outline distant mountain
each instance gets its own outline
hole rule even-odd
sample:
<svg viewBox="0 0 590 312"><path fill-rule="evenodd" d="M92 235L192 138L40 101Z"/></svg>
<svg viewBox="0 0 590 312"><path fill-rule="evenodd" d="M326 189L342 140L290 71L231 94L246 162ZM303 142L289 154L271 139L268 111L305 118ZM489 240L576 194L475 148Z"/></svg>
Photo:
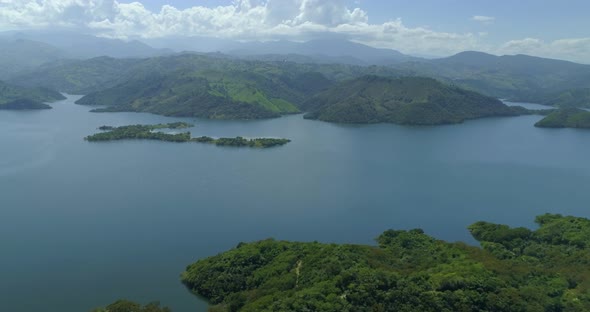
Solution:
<svg viewBox="0 0 590 312"><path fill-rule="evenodd" d="M51 90L40 88L24 88L11 85L4 82L0 81L0 109L37 109L52 108L43 102L53 102L59 100L65 99L65 97L59 93Z"/></svg>
<svg viewBox="0 0 590 312"><path fill-rule="evenodd" d="M359 65L388 65L411 60L418 60L418 58L405 55L397 51L389 49L380 49L342 39L331 39L313 40L305 42L296 42L283 40L279 41L255 42L241 42L225 39L198 37L190 37L186 38L178 37L146 40L144 41L155 46L168 48L178 51L217 52L252 59L264 59L270 55L276 55L278 60L282 54L294 62L325 63L337 63Z"/></svg>
<svg viewBox="0 0 590 312"><path fill-rule="evenodd" d="M446 85L433 79L417 77L392 78L373 76L367 76L343 82L313 97L301 106L303 110L309 111L305 118L334 122L351 123L372 123L387 122L412 125L427 125L459 123L467 119L496 116L512 116L527 113L525 109L508 107L499 100L453 86Z"/></svg>
<svg viewBox="0 0 590 312"><path fill-rule="evenodd" d="M44 64L66 57L66 52L48 44L40 42L22 39L4 39L0 38L0 79L5 79L20 72L30 70Z"/></svg>
<svg viewBox="0 0 590 312"><path fill-rule="evenodd" d="M32 71L14 76L10 81L13 84L28 87L42 87L61 91L72 94L86 94L97 90L111 87L124 81L129 78L131 68L142 61L138 59L117 59L109 57L100 57L87 60L67 60L56 62L42 66Z"/></svg>
<svg viewBox="0 0 590 312"><path fill-rule="evenodd" d="M537 101L551 94L573 88L585 88L590 87L590 65L585 65L564 61L521 55L496 56L480 52L463 52L450 57L432 60L417 61L394 65L398 69L408 71L415 75L419 75L433 77L495 97L523 101Z"/></svg>
<svg viewBox="0 0 590 312"><path fill-rule="evenodd" d="M349 64L368 65L388 65L416 59L391 49L380 49L357 43L346 40L332 39L325 39L321 40L313 40L301 43L288 41L256 42L250 43L244 43L240 48L227 52L233 55L243 55L279 54L284 55L291 54L307 56L326 62L333 58L333 63L340 62Z"/></svg>
<svg viewBox="0 0 590 312"><path fill-rule="evenodd" d="M43 66L33 71L13 77L10 82L14 84L30 87L45 87L73 94L86 94L107 89L123 83L135 77L144 77L150 75L165 75L179 70L192 71L202 71L209 70L225 72L239 70L257 73L264 72L274 72L285 77L293 77L307 73L320 73L330 81L335 81L357 77L369 74L389 76L400 76L403 72L389 67L377 66L370 67L341 64L307 63L298 63L282 60L277 55L264 61L255 59L247 60L216 53L209 54L189 53L143 59L119 59L103 57L80 61L61 61ZM315 88L315 80L308 81L290 81L294 84L305 84L311 88Z"/></svg>
<svg viewBox="0 0 590 312"><path fill-rule="evenodd" d="M172 53L172 51L167 49L156 49L142 42L135 40L127 41L116 39L98 37L91 35L82 34L71 31L20 31L18 32L6 32L0 35L4 37L8 37L31 40L46 43L64 51L66 54L67 58L85 59L103 56L119 58L137 58L150 57Z"/></svg>

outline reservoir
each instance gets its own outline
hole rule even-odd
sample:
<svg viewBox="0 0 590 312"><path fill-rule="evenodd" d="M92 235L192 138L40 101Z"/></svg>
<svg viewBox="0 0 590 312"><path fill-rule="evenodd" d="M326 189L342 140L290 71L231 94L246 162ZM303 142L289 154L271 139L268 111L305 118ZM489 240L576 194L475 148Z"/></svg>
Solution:
<svg viewBox="0 0 590 312"><path fill-rule="evenodd" d="M257 121L225 121L167 117L138 113L89 113L90 108L74 104L77 96L52 104L53 110L31 111L0 111L0 288L3 310L17 312L55 311L66 312L88 311L121 298L144 302L159 300L177 312L206 311L206 303L189 293L178 279L187 264L234 247L240 242L272 238L288 240L370 244L383 230L421 228L436 238L475 244L465 227L480 220L534 228L534 216L549 212L590 218L590 162L590 131L573 129L540 129L533 126L542 116L525 116L474 120L456 125L429 127L411 127L388 124L366 125L345 125L306 120L300 115ZM293 140L283 147L260 149L222 147L206 144L147 141L87 142L82 138L97 131L98 126L164 123L190 121L192 136L231 137L279 137Z"/></svg>

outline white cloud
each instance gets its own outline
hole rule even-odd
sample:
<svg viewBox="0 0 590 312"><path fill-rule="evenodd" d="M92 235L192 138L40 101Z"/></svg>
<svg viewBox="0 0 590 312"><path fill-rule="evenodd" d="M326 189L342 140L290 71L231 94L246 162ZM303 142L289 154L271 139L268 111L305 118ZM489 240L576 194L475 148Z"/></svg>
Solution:
<svg viewBox="0 0 590 312"><path fill-rule="evenodd" d="M472 48L474 42L472 34L462 34L439 32L425 28L408 28L398 19L381 24L370 24L367 12L359 8L348 8L345 0L234 0L230 5L214 7L196 6L182 10L168 5L163 6L159 12L151 12L138 2L123 3L113 0L0 0L0 29L38 28L59 26L81 29L101 36L121 38L139 37L150 38L172 35L179 36L209 36L247 40L262 40L285 39L304 40L329 35L343 36L349 39L382 47L397 48L409 53L445 54L456 52L463 48Z"/></svg>
<svg viewBox="0 0 590 312"><path fill-rule="evenodd" d="M235 0L229 5L213 7L196 6L181 10L166 4L157 12L150 11L139 2L123 3L116 0L0 0L0 30L59 27L73 28L105 37L126 38L153 38L169 36L207 36L245 40L271 40L280 39L305 40L328 36L338 36L377 47L392 48L407 53L434 55L447 55L466 50L477 50L495 53L522 53L590 62L590 38L564 39L548 43L532 38L510 41L494 49L485 43L486 35L482 33L458 33L438 31L425 27L407 27L400 18L379 24L371 23L367 12L359 8L349 8L346 0ZM492 23L496 18L477 15L470 19L483 23Z"/></svg>
<svg viewBox="0 0 590 312"><path fill-rule="evenodd" d="M472 16L471 19L473 21L480 22L486 24L490 24L494 22L495 21L495 17L478 15L474 15L476 16Z"/></svg>

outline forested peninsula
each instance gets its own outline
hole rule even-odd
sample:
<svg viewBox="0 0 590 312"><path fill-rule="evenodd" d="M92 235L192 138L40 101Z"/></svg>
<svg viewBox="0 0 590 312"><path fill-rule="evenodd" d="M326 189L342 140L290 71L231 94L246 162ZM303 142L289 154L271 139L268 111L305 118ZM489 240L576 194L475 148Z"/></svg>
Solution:
<svg viewBox="0 0 590 312"><path fill-rule="evenodd" d="M55 91L43 88L27 88L11 85L4 82L0 81L0 110L24 110L47 109L51 109L51 107L43 102L52 102L65 99L63 95Z"/></svg>
<svg viewBox="0 0 590 312"><path fill-rule="evenodd" d="M590 112L581 109L575 108L565 108L553 112L540 121L535 124L536 127L547 128L581 128L590 129Z"/></svg>
<svg viewBox="0 0 590 312"><path fill-rule="evenodd" d="M215 138L204 136L192 138L190 132L170 133L161 132L162 129L184 129L192 127L194 125L184 122L175 122L175 123L148 125L133 125L116 127L110 126L102 126L98 129L103 131L83 138L90 142L125 140L153 140L182 143L187 142L192 142L213 144L219 146L249 147L258 148L268 148L287 144L291 140L276 138L259 138L247 139L239 136L234 138Z"/></svg>
<svg viewBox="0 0 590 312"><path fill-rule="evenodd" d="M182 275L182 282L192 291L208 299L212 304L210 311L390 311L523 311L590 311L590 219L550 214L537 216L538 229L516 228L485 222L478 222L468 227L471 234L481 244L481 248L461 243L451 243L435 239L419 229L406 231L390 230L383 232L377 239L377 246L325 244L316 242L304 243L269 240L252 243L240 243L234 249L189 265Z"/></svg>

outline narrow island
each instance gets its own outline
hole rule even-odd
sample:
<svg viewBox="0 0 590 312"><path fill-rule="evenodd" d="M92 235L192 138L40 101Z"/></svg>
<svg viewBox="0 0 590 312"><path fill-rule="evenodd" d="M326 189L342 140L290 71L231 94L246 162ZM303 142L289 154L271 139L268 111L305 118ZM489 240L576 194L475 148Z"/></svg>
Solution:
<svg viewBox="0 0 590 312"><path fill-rule="evenodd" d="M288 139L272 138L261 138L247 139L239 136L234 138L215 138L204 136L192 138L190 132L173 133L165 133L158 130L165 129L184 129L192 127L194 125L184 122L177 122L173 123L149 125L132 125L116 127L110 126L102 126L98 128L102 132L87 136L83 139L90 142L125 140L135 139L142 140L155 140L180 143L187 142L206 143L221 146L246 147L259 148L267 148L284 145L292 141Z"/></svg>
<svg viewBox="0 0 590 312"><path fill-rule="evenodd" d="M536 127L549 128L581 128L590 129L590 112L581 109L575 108L563 108L565 109L560 109L553 112L548 115L543 119L535 124Z"/></svg>

